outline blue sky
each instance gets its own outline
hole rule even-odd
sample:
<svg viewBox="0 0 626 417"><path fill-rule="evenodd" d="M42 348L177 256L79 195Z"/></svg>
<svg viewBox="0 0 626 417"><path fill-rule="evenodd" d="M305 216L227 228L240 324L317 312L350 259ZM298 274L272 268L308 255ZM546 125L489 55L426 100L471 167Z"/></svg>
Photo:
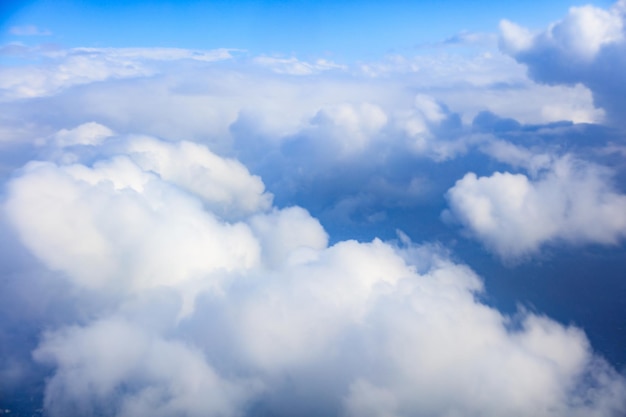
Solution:
<svg viewBox="0 0 626 417"><path fill-rule="evenodd" d="M53 34L46 40L66 46L121 47L181 47L206 49L224 47L245 49L253 53L292 55L303 57L330 56L341 61L378 57L389 52L410 51L417 46L441 41L462 31L477 32L496 32L499 21L504 18L511 19L531 28L540 28L558 19L569 6L577 4L569 1L536 1L508 4L498 1L464 2L448 0L444 1L404 1L386 2L350 1L340 2L314 1L200 1L112 2L34 1L15 6L3 25L5 31L12 26L34 25ZM599 6L608 6L611 2L594 2ZM18 39L23 42L37 42L23 37Z"/></svg>
<svg viewBox="0 0 626 417"><path fill-rule="evenodd" d="M626 70L626 0L585 4L563 1L494 2L107 2L17 1L2 4L0 28L0 415L61 417L197 417L315 416L358 417L471 416L620 417L626 414Z"/></svg>

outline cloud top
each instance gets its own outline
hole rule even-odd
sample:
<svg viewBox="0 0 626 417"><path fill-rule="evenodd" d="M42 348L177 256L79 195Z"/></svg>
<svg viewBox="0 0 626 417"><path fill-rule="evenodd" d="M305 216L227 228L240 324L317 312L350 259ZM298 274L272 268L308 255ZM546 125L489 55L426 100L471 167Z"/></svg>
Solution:
<svg viewBox="0 0 626 417"><path fill-rule="evenodd" d="M469 233L481 241L493 252L507 260L519 259L536 253L546 244L563 241L573 244L617 244L626 237L626 196L611 188L610 172L605 168L566 156L554 159L546 158L527 158L521 150L511 146L518 152L506 152L502 149L500 156L510 158L515 162L520 158L531 167L530 175L497 172L490 176L479 177L473 173L468 173L453 186L447 193L451 213L466 229Z"/></svg>
<svg viewBox="0 0 626 417"><path fill-rule="evenodd" d="M582 83L592 90L596 104L605 109L612 123L623 126L623 118L620 113L624 106L624 75L626 67L625 53L626 49L626 14L624 10L623 1L619 1L611 8L607 10L592 6L572 7L564 18L538 33L533 33L509 21L502 21L500 25L501 35L501 48L520 62L527 66L531 77L539 82L551 84L571 84Z"/></svg>
<svg viewBox="0 0 626 417"><path fill-rule="evenodd" d="M315 415L323 412L340 415L408 415L617 416L626 412L626 380L593 352L583 331L525 311L510 317L478 301L484 285L468 266L453 262L441 247L414 244L402 233L400 243L341 241L329 246L327 233L304 208L272 208L260 181L235 160L220 157L201 145L183 142L172 144L154 138L116 135L86 145L95 153L81 154L81 146L73 145L75 162L30 162L10 181L3 210L23 244L52 274L47 285L65 285L83 295L74 301L92 313L44 332L33 354L34 361L50 370L43 407L50 416L173 416ZM494 212L468 211L468 223L489 238L491 216L539 215L533 222L552 221L541 217L534 198L549 193L556 205L549 214L568 206L572 217L566 217L571 234L607 238L601 230L575 230L599 209L619 211L625 202L605 189L595 192L600 208L575 198L573 185L596 189L601 175L593 165L574 170L574 160L557 160L543 178L535 180L503 173L480 179L469 174L448 193L454 208L461 210L470 202L497 196ZM515 237L529 248L544 236ZM432 119L439 113L425 100L423 110Z"/></svg>

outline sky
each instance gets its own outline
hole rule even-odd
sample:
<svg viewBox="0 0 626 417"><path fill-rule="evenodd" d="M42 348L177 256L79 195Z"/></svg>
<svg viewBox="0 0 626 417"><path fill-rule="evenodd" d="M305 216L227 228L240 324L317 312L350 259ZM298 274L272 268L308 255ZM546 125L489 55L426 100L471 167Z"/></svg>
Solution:
<svg viewBox="0 0 626 417"><path fill-rule="evenodd" d="M500 2L416 1L368 2L250 1L234 2L5 1L0 8L0 415L65 417L282 416L395 417L424 416L624 416L626 407L626 2Z"/></svg>
<svg viewBox="0 0 626 417"><path fill-rule="evenodd" d="M93 1L79 2L62 0L58 1L17 1L8 3L4 28L34 26L43 33L51 32L46 42L58 43L66 47L182 47L195 49L232 48L244 49L254 54L295 54L301 58L316 58L328 56L341 61L377 58L392 51L410 52L422 44L436 43L462 31L481 32L493 32L501 19L508 18L530 27L540 28L558 19L571 4L567 1L530 1L524 4L505 5L501 2L490 0L469 3L451 0L439 1L394 1L383 4L375 1L205 1ZM609 1L596 3L601 6L611 6ZM19 41L31 43L23 37Z"/></svg>

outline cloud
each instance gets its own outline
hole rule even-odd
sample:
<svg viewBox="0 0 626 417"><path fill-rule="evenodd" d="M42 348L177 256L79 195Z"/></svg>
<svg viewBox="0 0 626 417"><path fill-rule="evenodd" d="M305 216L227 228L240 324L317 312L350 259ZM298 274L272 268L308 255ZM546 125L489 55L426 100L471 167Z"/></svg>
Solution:
<svg viewBox="0 0 626 417"><path fill-rule="evenodd" d="M0 375L9 377L12 392L33 393L51 416L116 416L395 415L620 416L626 412L626 380L594 351L583 330L523 309L508 315L489 304L481 277L442 246L457 232L438 223L446 189L450 211L467 231L506 260L533 255L545 245L621 242L626 225L623 195L611 184L613 170L601 164L611 160L610 134L596 126L550 123L560 119L598 121L587 87L541 87L524 77L523 67L495 50L470 57L389 57L386 61L336 68L332 62L241 56L228 49L204 52L175 49L79 49L31 52L39 61L6 74L1 108L3 159L1 227L2 280L0 333L14 335L0 344L8 359L0 362ZM372 238L400 226L412 227L420 238L445 242L416 244L400 232L399 242Z"/></svg>
<svg viewBox="0 0 626 417"><path fill-rule="evenodd" d="M182 414L193 416L239 416L241 407L260 387L252 381L229 381L222 378L206 363L201 352L176 341L164 340L123 319L109 318L92 323L88 328L69 327L57 332L44 335L41 345L33 354L36 361L53 364L57 371L46 385L45 412L52 416L82 415L149 416L170 416Z"/></svg>
<svg viewBox="0 0 626 417"><path fill-rule="evenodd" d="M48 30L43 30L34 25L27 25L23 26L14 26L9 29L9 33L13 35L20 36L48 36L52 35L52 32Z"/></svg>
<svg viewBox="0 0 626 417"><path fill-rule="evenodd" d="M346 70L348 67L321 58L313 63L302 61L294 57L290 58L284 58L264 56L260 56L253 59L253 62L258 65L268 68L279 74L298 75L308 75L329 70Z"/></svg>
<svg viewBox="0 0 626 417"><path fill-rule="evenodd" d="M513 260L536 254L543 245L564 242L571 244L584 244L595 243L607 245L617 245L626 235L626 196L611 186L610 171L603 167L578 160L567 155L555 158L548 155L532 155L529 151L507 144L495 143L487 150L495 156L512 164L521 164L529 169L530 177L521 173L497 172L490 176L481 177L469 172L446 193L451 210L445 213L445 217L452 216L462 224L470 234L485 244L488 249L504 259Z"/></svg>
<svg viewBox="0 0 626 417"><path fill-rule="evenodd" d="M33 161L18 171L8 184L3 211L22 245L49 271L45 284L77 293L73 309L91 311L84 315L70 315L38 336L32 359L49 372L44 391L44 410L52 416L157 416L316 415L323 412L345 415L471 415L618 416L626 411L626 380L593 352L583 331L523 310L510 317L481 302L483 282L468 266L452 261L445 250L435 245L415 245L402 233L399 242L346 240L329 245L328 235L317 219L300 207L270 207L261 182L236 161L216 155L201 145L186 142L170 143L147 137L113 135L101 140L65 147L76 154L73 162L59 161L51 148L52 161ZM573 160L558 160L537 188L553 187L552 182L575 177L577 188L594 189L602 177L597 167L584 165L576 172ZM612 194L602 190L596 194L611 203ZM432 110L431 119L440 113L426 102L424 111ZM531 191L533 184L514 178ZM460 190L469 179L465 178L456 185Z"/></svg>
<svg viewBox="0 0 626 417"><path fill-rule="evenodd" d="M570 84L582 83L593 92L595 103L606 111L609 119L614 124L623 125L623 118L621 112L624 106L624 75L626 67L625 54L626 47L624 2L620 1L607 10L592 6L572 7L566 17L538 33L532 33L526 29L506 20L501 22L501 48L519 62L527 65L530 76L538 82L550 84Z"/></svg>
<svg viewBox="0 0 626 417"><path fill-rule="evenodd" d="M317 219L312 218L307 211L299 207L291 207L281 210L274 209L272 212L255 214L250 220L250 225L255 234L260 241L265 261L269 267L276 267L288 261L293 251L299 248L305 248L319 250L324 249L328 244L328 235ZM297 235L293 232L297 230Z"/></svg>
<svg viewBox="0 0 626 417"><path fill-rule="evenodd" d="M419 45L422 47L465 47L492 46L497 44L498 38L497 34L493 33L489 33L473 32L464 30L446 38L438 43Z"/></svg>
<svg viewBox="0 0 626 417"><path fill-rule="evenodd" d="M310 121L310 130L304 135L311 135L318 141L327 141L327 144L321 145L326 149L335 148L340 155L362 152L370 146L370 141L375 139L388 122L388 115L378 106L365 102L357 106L346 104L341 104L320 109Z"/></svg>
<svg viewBox="0 0 626 417"><path fill-rule="evenodd" d="M70 87L111 79L119 79L153 75L159 71L149 63L157 61L189 60L203 62L215 62L232 58L231 50L223 49L208 51L198 51L175 48L85 48L41 50L37 48L27 49L19 53L45 58L47 65L24 67L5 67L0 69L0 100L6 101L15 99L48 96Z"/></svg>
<svg viewBox="0 0 626 417"><path fill-rule="evenodd" d="M37 53L49 60L33 67L65 81L55 87L55 81L42 79L43 88L30 99L20 96L21 87L30 77L30 71L21 72L17 86L6 89L1 136L8 145L24 143L22 137L36 138L37 143L49 141L66 130L91 123L105 125L117 134L145 134L175 142L182 139L209 145L215 153L239 158L253 173L261 175L280 201L294 205L306 192L317 196L308 208L327 215L322 221L359 218L371 224L385 217L387 208L416 206L426 193L416 191L416 183L432 194L443 192L466 172L439 171L441 191L434 188L424 163L426 159L442 162L475 157L475 150L491 132L486 126L479 133L472 123L476 116L489 109L520 124L567 119L582 123L601 119L601 114L591 104L591 93L584 87L540 87L525 78L522 66L496 51L464 57L444 56L390 57L378 66L380 73L373 75L356 65L340 71L321 71L296 77L264 71L255 60L225 50L207 51L206 55L215 54L217 61L209 62L192 59L201 52L175 49L150 49L80 48ZM83 79L81 73L65 73L63 68L72 68L76 57L86 60L85 71L92 65L103 64L102 78ZM69 163L75 149L58 152ZM342 181L337 183L331 173L341 171ZM232 57L223 61L217 60L225 53ZM403 192L408 198L398 204ZM128 75L117 74L121 67Z"/></svg>
<svg viewBox="0 0 626 417"><path fill-rule="evenodd" d="M194 129L199 130L199 116L211 117L212 123L204 123L205 128L232 123L240 113L254 113L255 117L268 120L282 131L325 107L346 103L356 104L366 102L380 107L387 112L410 106L417 91L446 103L450 109L461 113L467 123L480 111L487 110L528 123L535 123L572 118L578 121L599 121L587 90L582 87L550 87L534 84L525 77L523 66L496 50L474 54L467 57L445 54L434 54L418 56L391 56L380 62L359 63L340 70L327 70L336 65L323 60L309 63L292 58L253 57L249 60L242 51L223 49L201 51L172 48L91 48L51 49L39 48L22 48L19 53L39 62L34 65L0 68L0 99L6 103L16 99L59 96L50 100L56 103L46 107L48 113L69 95L84 102L84 108L75 109L75 114L88 113L109 114L107 125L119 132L120 123L130 124L129 119L142 124L140 132L164 136L164 129L145 132L145 128L174 124L178 120L193 124ZM303 65L307 68L301 76L294 78L279 68ZM112 107L120 90L125 90L129 99ZM144 113L162 112L163 116L158 124ZM271 67L276 74L262 70L264 62ZM546 112L545 108L562 109L560 113ZM575 112L569 110L574 100L576 104ZM189 137L178 132L172 137Z"/></svg>
<svg viewBox="0 0 626 417"><path fill-rule="evenodd" d="M270 194L265 193L264 185L259 177L250 175L249 171L238 160L221 158L200 145L189 142L182 142L170 145L148 138L135 138L126 150L143 170L157 173L161 178L174 184L202 198L203 202L211 207L212 211L225 218L236 218L243 215L265 210L270 207L272 198Z"/></svg>
<svg viewBox="0 0 626 417"><path fill-rule="evenodd" d="M67 129L63 129L56 133L53 138L56 145L60 147L63 147L75 145L99 145L102 141L108 137L113 136L113 131L103 125L93 122L88 122L69 130Z"/></svg>
<svg viewBox="0 0 626 417"><path fill-rule="evenodd" d="M76 283L89 288L130 288L135 290L199 278L217 270L234 270L248 267L259 261L259 247L248 226L242 223L226 224L221 219L221 215L232 219L243 213L260 211L269 204L270 197L263 194L262 183L237 162L221 159L195 144L181 144L170 146L151 139L137 138L128 142L127 155L101 161L90 167L80 164L63 165L47 162L32 162L23 169L23 175L9 185L6 212L26 245L51 269L64 271ZM152 253L168 247L177 235L183 240L154 259ZM219 206L215 214L204 211L203 207ZM170 204L164 206L159 202L163 198L170 199Z"/></svg>

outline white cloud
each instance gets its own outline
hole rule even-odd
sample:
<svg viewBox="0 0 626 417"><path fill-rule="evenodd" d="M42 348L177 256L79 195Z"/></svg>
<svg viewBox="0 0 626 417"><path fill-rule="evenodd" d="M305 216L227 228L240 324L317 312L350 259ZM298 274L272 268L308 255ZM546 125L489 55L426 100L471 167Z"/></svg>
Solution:
<svg viewBox="0 0 626 417"><path fill-rule="evenodd" d="M603 47L622 41L624 25L621 14L614 10L605 10L588 5L580 7L572 7L564 19L552 25L544 32L537 34L533 34L526 29L506 20L501 21L500 28L502 33L501 44L505 50L515 55L536 48L548 48L575 59L586 61L592 60Z"/></svg>
<svg viewBox="0 0 626 417"><path fill-rule="evenodd" d="M48 30L43 30L34 25L26 25L22 26L14 26L9 28L9 33L13 35L20 36L48 36L52 35L52 32Z"/></svg>
<svg viewBox="0 0 626 417"><path fill-rule="evenodd" d="M523 323L521 333L505 336L496 324L501 317L491 315L489 311L473 311L464 330L455 328L453 312L443 310L439 319L421 321L419 326L413 326L409 320L384 323L388 326L384 336L394 333L383 352L398 372L378 378L356 380L346 398L348 414L356 416L367 407L369 415L409 416L419 410L418 415L451 415L478 416L483 415L536 416L595 416L610 415L619 411L621 400L618 395L609 394L600 408L585 406L583 398L575 398L577 389L565 380L570 376L585 374L584 368L587 361L582 334L571 328L554 327L554 323L539 317L531 317ZM418 343L420 355L415 355L412 349ZM453 346L463 339L463 347L458 349ZM576 346L570 351L568 343ZM464 304L462 298L454 301ZM618 378L615 374L608 379Z"/></svg>
<svg viewBox="0 0 626 417"><path fill-rule="evenodd" d="M328 243L328 236L318 220L311 217L307 211L299 207L292 207L281 210L274 210L270 213L256 214L250 219L249 223L256 236L260 239L263 255L269 267L276 267L285 263L294 255L295 251L301 249L307 250L311 249L316 250L324 249Z"/></svg>
<svg viewBox="0 0 626 417"><path fill-rule="evenodd" d="M249 170L238 161L219 157L203 146L189 142L181 142L174 144L169 144L149 138L141 137L131 140L126 150L134 161L145 171L157 173L161 178L174 184L202 198L205 203L209 205L213 212L230 219L268 209L271 204L272 196L265 192L264 185L259 177L250 175Z"/></svg>
<svg viewBox="0 0 626 417"><path fill-rule="evenodd" d="M549 169L554 162L555 156L546 152L534 152L529 149L524 148L502 140L493 139L485 142L481 147L481 150L495 159L499 161L504 162L514 167L523 168L530 172L532 176L536 176L540 171Z"/></svg>
<svg viewBox="0 0 626 417"><path fill-rule="evenodd" d="M253 56L252 63L232 50L199 51L170 48L83 48L47 50L43 48L29 48L25 54L37 64L0 68L0 101L4 102L4 137L17 138L21 136L8 128L21 129L40 123L22 123L33 113L11 104L30 98L48 97L39 107L38 117L50 117L52 130L42 136L47 136L66 126L95 121L108 126L117 132L131 133L138 132L166 138L211 141L214 149L221 150L232 134L229 127L239 121L255 122L255 131L277 140L300 132L318 111L348 104L359 108L364 102L378 107L388 116L412 110L416 94L426 94L459 114L467 124L478 112L486 110L527 123L539 123L565 119L580 121L597 121L601 119L594 108L588 90L581 86L567 87L551 87L534 84L525 77L523 66L495 50L466 57L443 54L389 57L386 61L361 64L379 76L368 76L356 66L339 71L325 71L334 65L324 60L306 64L313 68L310 74L296 77L259 71ZM70 122L56 121L70 110L74 118ZM287 59L286 66L305 64L295 59ZM283 58L270 58L271 62L283 62ZM223 60L230 60L228 67L219 63Z"/></svg>
<svg viewBox="0 0 626 417"><path fill-rule="evenodd" d="M142 139L129 142L130 149L141 156L139 164L125 156L100 161L91 168L81 164L59 165L47 162L33 162L25 167L22 175L10 184L6 209L9 217L26 245L51 269L65 272L74 282L89 288L130 288L136 291L162 285L174 285L203 277L217 270L231 271L249 268L259 262L259 246L248 226L242 222L226 223L214 214L204 211L199 199L203 199L210 205L220 204L226 211L220 214L235 216L250 210L259 211L268 201L262 193L262 183L234 161L222 160L198 145L188 144L195 152L185 152L186 144L166 145L153 140ZM197 172L199 178L205 178L203 183L190 182L183 167ZM174 156L186 159L161 166L148 164L171 161ZM206 194L211 188L217 190L207 201ZM205 280L206 285L213 286L217 283ZM162 199L169 199L167 206L161 203Z"/></svg>
<svg viewBox="0 0 626 417"><path fill-rule="evenodd" d="M27 67L5 67L0 69L0 100L7 101L18 99L48 96L73 86L82 85L112 79L119 79L153 75L159 72L152 64L156 61L188 60L204 62L213 62L233 58L229 49L220 49L209 51L200 51L172 48L73 48L75 49L32 50L33 55L47 58L46 64Z"/></svg>
<svg viewBox="0 0 626 417"><path fill-rule="evenodd" d="M496 144L488 151L508 162L527 165L530 170L536 172L530 177L525 175L497 172L488 177L478 177L473 173L468 173L451 188L447 194L451 214L476 238L484 243L487 248L501 257L510 260L534 254L545 244L563 242L574 244L598 243L607 245L618 244L626 235L626 196L611 188L610 172L604 168L590 163L586 163L567 156L553 159L547 155L534 155L514 147Z"/></svg>
<svg viewBox="0 0 626 417"><path fill-rule="evenodd" d="M531 77L536 81L549 84L564 84L571 85L582 83L593 92L596 105L603 108L612 122L619 125L623 124L622 110L624 106L624 75L626 71L626 62L623 58L626 50L625 17L623 10L623 2L619 2L607 10L592 6L572 7L565 18L551 25L542 32L532 34L527 30L507 21L501 22L501 47L519 62L527 65Z"/></svg>
<svg viewBox="0 0 626 417"><path fill-rule="evenodd" d="M564 48L566 52L572 52L585 59L593 59L603 46L619 42L623 40L623 21L620 15L591 6L572 7L566 19L553 27L549 33L557 44Z"/></svg>
<svg viewBox="0 0 626 417"><path fill-rule="evenodd" d="M582 330L524 311L512 318L478 301L483 283L469 267L453 262L438 246L416 246L403 234L401 247L375 239L371 242L341 241L329 246L326 231L306 210L296 207L268 211L264 205L253 205L229 223L213 210L212 194L188 178L183 167L197 169L203 184L234 195L236 200L216 200L216 207L259 197L259 187L241 187L241 183L257 183L236 161L223 159L197 144L172 144L145 137L122 136L93 145L99 153L87 155L89 166L80 159L75 163L30 162L11 180L3 209L22 242L45 267L62 272L50 275L48 285L69 285L86 296L74 300L77 310L86 308L93 313L46 330L33 354L36 361L51 368L45 391L44 409L52 416L94 415L127 416L249 416L264 410L270 414L303 415L315 409L335 410L345 415L408 415L617 416L626 411L626 380L594 354ZM478 191L495 191L509 205L539 194L562 192L570 199L568 225L585 225L591 215L595 220L595 231L572 228L572 236L600 232L597 207L571 195L573 187L586 198L602 199L603 208L621 212L610 204L626 204L607 189L598 189L603 174L595 166L576 167L573 161L562 159L536 184L521 176L502 175L480 180L466 177L451 192L452 199L470 183L488 184ZM509 151L497 153L516 162L522 153ZM92 302L102 296L109 302Z"/></svg>
<svg viewBox="0 0 626 417"><path fill-rule="evenodd" d="M493 46L498 40L496 33L487 33L464 31L458 33L445 39L441 42L431 46Z"/></svg>
<svg viewBox="0 0 626 417"><path fill-rule="evenodd" d="M279 74L298 75L308 75L329 70L346 70L348 67L324 59L320 59L312 63L300 60L294 57L288 58L284 58L264 56L260 56L253 59L253 62L260 66L268 68Z"/></svg>
<svg viewBox="0 0 626 417"><path fill-rule="evenodd" d="M82 56L88 57L94 60L102 59L102 60L110 63L135 62L142 60L153 61L171 61L186 60L206 62L213 62L227 60L233 58L233 54L242 50L222 48L210 50L195 50L180 48L165 48L161 47L147 48L104 48L78 47L69 49L54 49L37 51L47 58L61 59Z"/></svg>
<svg viewBox="0 0 626 417"><path fill-rule="evenodd" d="M113 136L114 132L110 129L102 125L95 122L89 122L72 129L63 129L57 132L53 137L54 141L57 146L62 147L77 145L99 145L102 141L108 137Z"/></svg>
<svg viewBox="0 0 626 417"><path fill-rule="evenodd" d="M54 366L56 370L46 387L46 407L54 415L106 413L112 415L173 415L182 412L192 415L242 415L250 403L263 400L263 393L269 391L284 401L287 394L271 383L288 376L292 388L315 391L313 400L341 408L350 416L368 407L374 416L392 410L398 415L444 414L483 415L610 416L623 411L624 379L593 357L583 332L525 312L517 330L509 329L509 318L477 302L473 294L481 289L480 280L467 268L438 257L428 248L412 248L407 256L423 266L420 274L401 255L401 251L379 241L366 244L345 241L327 249L315 250L300 262L285 264L274 273L257 272L225 294L226 302L215 315L202 314L202 304L191 319L197 322L194 333L184 333L185 343L145 332L131 317L122 320L114 317L46 334L34 358ZM201 351L213 352L216 337L226 338L228 357L244 367L246 378L219 376ZM229 325L223 334L201 335L221 320ZM331 384L317 387L310 374L312 368ZM290 405L291 414L306 412L312 404L300 403ZM589 391L584 378L592 378L596 392ZM337 392L346 392L345 401L337 402ZM163 309L153 303L148 310Z"/></svg>
<svg viewBox="0 0 626 417"><path fill-rule="evenodd" d="M346 154L348 155L364 151L376 137L388 122L388 117L382 109L378 106L366 102L356 106L345 103L320 109L310 121L311 127L307 133L313 136L313 140L327 142L323 146L328 149L337 149L339 155Z"/></svg>
<svg viewBox="0 0 626 417"><path fill-rule="evenodd" d="M168 416L183 414L191 416L241 416L241 407L260 387L252 381L229 381L219 376L205 361L201 352L177 341L165 340L119 318L109 318L92 323L89 327L69 327L58 332L45 334L40 347L33 353L36 360L55 366L58 372L46 383L45 411L52 416L81 415L85 416L107 414L121 417Z"/></svg>
<svg viewBox="0 0 626 417"><path fill-rule="evenodd" d="M290 206L297 197L349 217L358 210L370 223L386 219L386 207L414 208L439 183L447 189L452 158L473 165L476 150L489 156L489 163L501 162L528 171L528 175L503 173L482 178L469 173L448 192L450 210L467 230L505 259L534 254L542 245L557 243L616 243L626 234L626 198L611 187L609 172L597 165L551 154L538 138L544 133L519 123L560 119L598 120L586 87L541 87L524 78L521 65L495 51L471 57L393 57L385 62L344 69L331 62L259 57L240 61L227 50L207 52L172 49L79 49L33 54L50 59L18 71L5 70L1 117L9 145L36 144L19 155L24 159L40 158L11 173L2 195L2 215L16 235L0 233L2 246L29 252L27 273L17 261L7 278L45 285L23 307L16 301L15 324L45 295L68 310L53 321L46 317L30 330L30 340L39 339L33 358L47 370L45 409L53 416L177 416L316 415L619 416L626 412L625 378L595 355L583 331L522 310L513 318L481 302L483 285L478 275L434 245L413 245L405 235L400 246L377 239L367 242L333 240L318 220L304 208ZM500 132L488 121L469 125L475 114L490 109L516 119ZM254 174L263 173L278 195L275 205L261 178ZM512 141L537 140L534 149L513 145ZM233 58L227 66L206 63ZM3 366L2 375L19 374Z"/></svg>
<svg viewBox="0 0 626 417"><path fill-rule="evenodd" d="M533 34L527 29L520 26L506 19L500 22L500 29L502 34L501 43L501 47L506 51L513 54L530 48L532 46L534 38Z"/></svg>

